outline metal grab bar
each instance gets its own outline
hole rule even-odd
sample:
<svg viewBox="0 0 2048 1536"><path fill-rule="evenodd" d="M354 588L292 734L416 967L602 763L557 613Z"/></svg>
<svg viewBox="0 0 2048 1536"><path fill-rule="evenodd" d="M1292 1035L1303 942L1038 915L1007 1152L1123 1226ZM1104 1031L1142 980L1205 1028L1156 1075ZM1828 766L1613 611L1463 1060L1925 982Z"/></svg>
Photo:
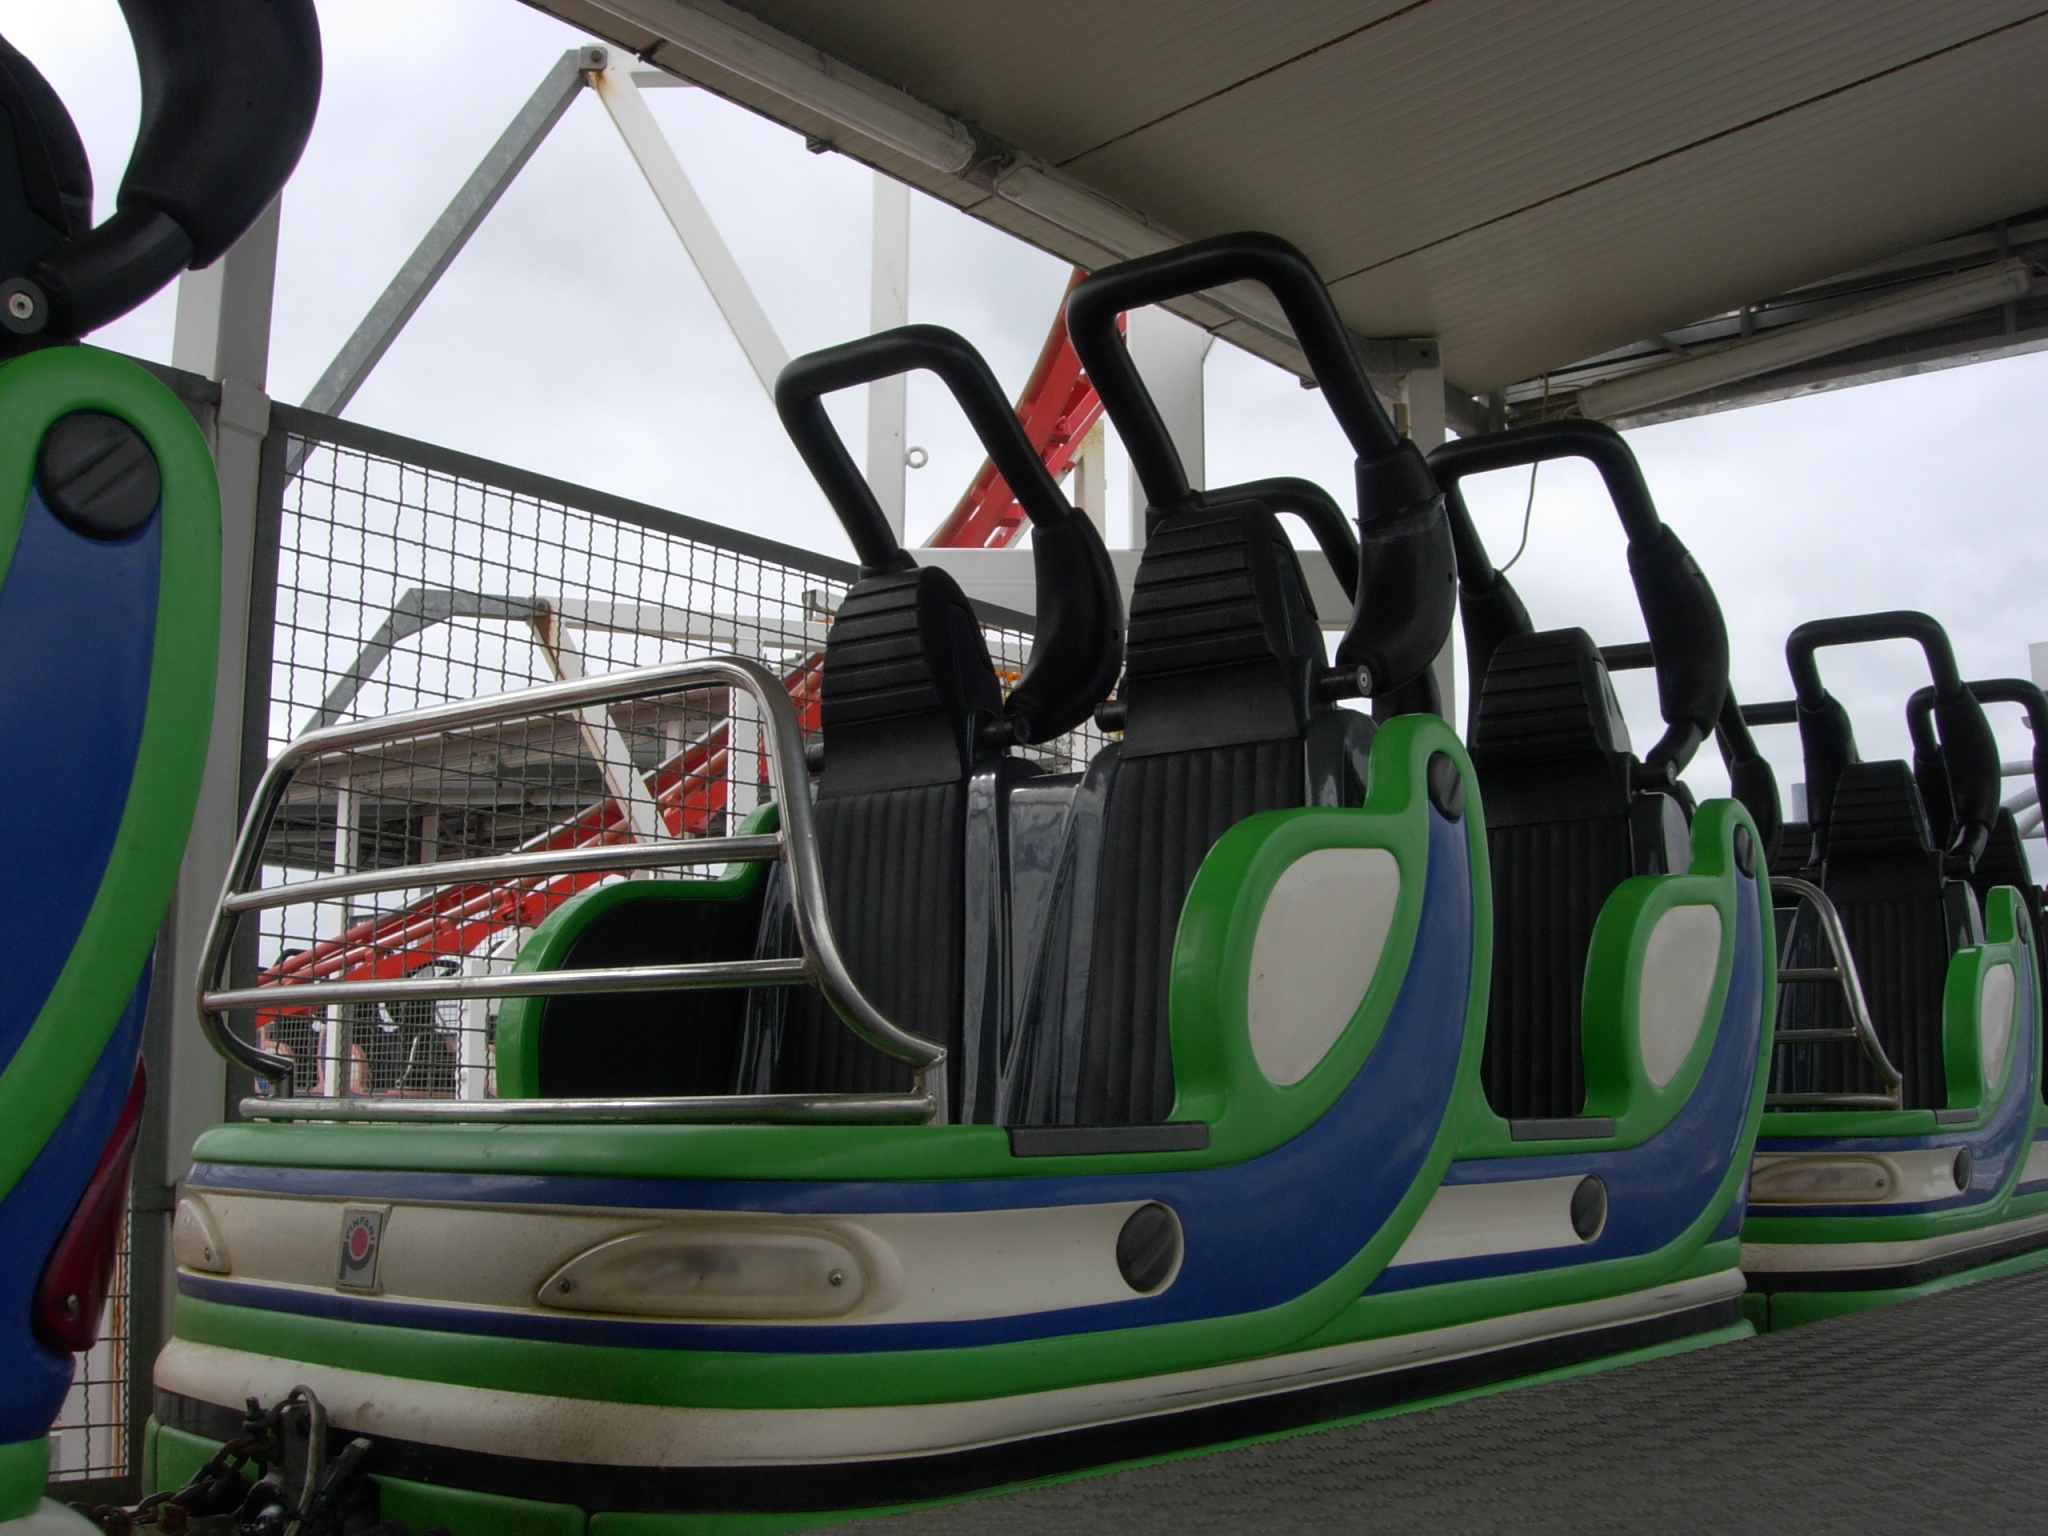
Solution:
<svg viewBox="0 0 2048 1536"><path fill-rule="evenodd" d="M323 878L283 886L224 895L221 909L235 915L307 902L389 892L598 871L676 867L714 863L780 860L783 851L777 833L724 838L705 838L650 844L612 844L409 865Z"/></svg>
<svg viewBox="0 0 2048 1536"><path fill-rule="evenodd" d="M284 984L224 990L207 994L207 1004L220 1011L254 1007L293 1008L417 999L431 1001L675 990L702 990L738 986L809 984L813 978L803 958L769 958L642 967L591 968L478 976L440 976L424 978Z"/></svg>
<svg viewBox="0 0 2048 1536"><path fill-rule="evenodd" d="M245 817L202 957L197 1003L203 1032L218 1054L254 1075L284 1086L284 1094L242 1100L244 1115L276 1119L541 1120L837 1118L941 1121L948 1119L945 1048L896 1026L867 999L847 969L828 915L799 722L787 692L769 669L743 657L723 657L606 674L326 728L300 737L270 762ZM740 688L756 700L779 804L779 830L771 835L527 852L327 877L267 891L260 888L263 847L293 778L306 763L363 748L420 740L499 721L623 704L685 688ZM227 1023L228 1010L253 1007L309 1008L332 1003L547 995L813 983L856 1036L912 1067L920 1091L909 1095L743 1095L621 1100L433 1100L288 1097L293 1063L242 1038ZM237 988L225 986L239 920L245 913L315 899L398 889L446 888L565 873L720 862L762 862L780 858L786 865L800 958L386 981L318 982Z"/></svg>
<svg viewBox="0 0 2048 1536"><path fill-rule="evenodd" d="M1806 905L1814 911L1835 962L1832 966L1790 968L1778 971L1779 985L1832 982L1840 985L1851 1022L1849 1028L1777 1030L1773 1036L1773 1060L1779 1046L1807 1043L1858 1043L1865 1057L1889 1085L1889 1093L1767 1092L1766 1108L1817 1107L1902 1108L1902 1077L1878 1040L1838 910L1820 886L1794 876L1772 876L1770 882L1773 896L1792 896L1796 905Z"/></svg>

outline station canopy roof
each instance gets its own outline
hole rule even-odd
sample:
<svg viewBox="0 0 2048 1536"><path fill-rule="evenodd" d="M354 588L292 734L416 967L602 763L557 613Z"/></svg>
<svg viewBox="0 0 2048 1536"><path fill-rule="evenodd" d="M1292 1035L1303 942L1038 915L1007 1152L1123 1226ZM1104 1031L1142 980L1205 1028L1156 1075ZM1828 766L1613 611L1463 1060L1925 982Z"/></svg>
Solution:
<svg viewBox="0 0 2048 1536"><path fill-rule="evenodd" d="M2048 115L2048 7L2013 0L1268 0L1039 0L1023 5L895 0L528 0L571 23L1085 267L1229 230L1264 229L1293 240L1316 262L1375 374L1395 375L1440 359L1452 421L1464 431L1560 411L1635 423L2048 345ZM1258 293L1229 290L1176 308L1225 337L1284 364L1300 366L1276 307Z"/></svg>

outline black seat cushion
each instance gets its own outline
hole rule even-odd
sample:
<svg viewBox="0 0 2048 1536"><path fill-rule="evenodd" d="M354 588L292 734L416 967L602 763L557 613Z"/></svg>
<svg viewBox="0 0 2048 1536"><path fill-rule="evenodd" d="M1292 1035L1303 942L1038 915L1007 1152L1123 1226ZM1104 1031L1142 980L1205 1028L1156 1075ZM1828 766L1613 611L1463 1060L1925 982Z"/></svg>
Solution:
<svg viewBox="0 0 2048 1536"><path fill-rule="evenodd" d="M1839 911L1878 1040L1901 1075L1904 1107L1939 1108L1947 1105L1942 1043L1942 1000L1953 937L1940 859L1912 770L1905 761L1893 761L1848 763L1841 772L1821 837L1824 856L1820 883ZM1778 1091L1877 1093L1886 1089L1882 1077L1853 1047L1823 1044L1786 1046L1780 1053L1776 1074ZM1786 989L1780 1025L1785 1028L1847 1028L1846 1006L1834 986L1801 983ZM1795 926L1785 965L1825 965L1828 957L1804 915Z"/></svg>
<svg viewBox="0 0 2048 1536"><path fill-rule="evenodd" d="M945 1045L957 1063L962 1014L964 786L976 759L976 732L1001 709L1000 692L979 621L954 580L940 569L927 567L863 579L839 608L825 648L821 693L823 764L815 809L827 907L848 973L872 1003L898 1026ZM855 1038L817 993L806 989L759 995L751 1005L742 1086L762 1092L900 1091L910 1086L910 1069ZM785 896L778 891L763 924L759 953L793 953Z"/></svg>
<svg viewBox="0 0 2048 1536"><path fill-rule="evenodd" d="M1495 649L1473 710L1470 749L1485 806L1492 877L1495 940L1488 1029L1481 1076L1495 1111L1509 1118L1563 1118L1581 1113L1585 1097L1580 1031L1586 955L1598 913L1615 887L1634 872L1628 736L1598 649L1584 630L1570 629L1509 637Z"/></svg>
<svg viewBox="0 0 2048 1536"><path fill-rule="evenodd" d="M1210 848L1233 824L1259 811L1300 806L1306 799L1305 739L1314 716L1313 681L1324 660L1322 639L1294 551L1267 507L1243 502L1172 514L1154 528L1134 583L1123 695L1128 719L1119 766L1107 793L1090 949L1091 969L1073 1100L1047 1112L1085 1124L1149 1123L1165 1119L1175 1099L1166 993L1171 954L1186 893Z"/></svg>

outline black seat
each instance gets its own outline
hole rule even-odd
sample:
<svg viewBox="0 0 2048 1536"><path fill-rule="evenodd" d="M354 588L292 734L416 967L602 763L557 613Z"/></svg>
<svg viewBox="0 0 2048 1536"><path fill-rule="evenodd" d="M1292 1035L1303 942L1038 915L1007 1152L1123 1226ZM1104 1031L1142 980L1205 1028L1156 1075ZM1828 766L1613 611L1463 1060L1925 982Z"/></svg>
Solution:
<svg viewBox="0 0 2048 1536"><path fill-rule="evenodd" d="M1005 932L969 931L966 862L976 844L968 819L1001 815L1000 807L971 808L973 780L1001 765L1011 746L1047 740L1074 728L1111 689L1122 661L1121 601L1099 533L1061 496L980 355L951 331L916 325L795 359L777 382L777 404L786 426L854 542L862 570L836 612L822 655L815 823L825 905L839 952L857 989L890 1023L947 1049L947 1098L957 1104L968 968L1007 963ZM1016 686L1004 697L977 615L955 579L904 552L822 408L824 394L916 368L931 369L950 387L1031 521L1039 600L1033 652ZM688 1029L678 1030L674 997L653 993L644 1005L613 997L552 1000L542 1020L539 1091L668 1093L905 1091L912 1069L857 1037L816 991L804 987L693 994ZM599 914L564 963L586 964L581 948L615 963L790 955L799 952L785 867L777 864L755 890L727 903L662 901L655 881L647 898ZM620 1048L636 1032L665 1039L649 1052ZM680 1031L700 1039L688 1050L664 1042Z"/></svg>
<svg viewBox="0 0 2048 1536"><path fill-rule="evenodd" d="M1270 511L1255 502L1194 508L1164 520L1148 542L1133 590L1123 701L1126 731L1105 811L1102 870L1095 909L1092 972L1074 1117L1082 1124L1142 1123L1166 1118L1175 1096L1165 1007L1167 971L1182 904L1202 859L1226 829L1255 812L1302 805L1307 795L1305 746L1314 681L1323 664L1323 647L1294 552ZM1361 732L1371 723L1353 712Z"/></svg>
<svg viewBox="0 0 2048 1536"><path fill-rule="evenodd" d="M910 326L797 359L778 380L777 402L786 426L856 542L864 572L836 614L823 663L817 827L828 909L849 973L872 1004L899 1026L947 1048L953 1101L961 1102L965 967L1007 966L1007 932L979 931L970 960L965 865L969 845L999 846L999 837L971 838L966 824L970 779L1013 744L1047 740L1072 728L1109 692L1121 659L1121 612L1112 569L1095 528L1059 493L980 355L950 331ZM1031 659L1010 697L1003 698L977 617L950 574L916 564L898 545L822 407L823 394L916 368L933 370L949 386L1032 523L1039 621ZM814 992L753 997L741 1086L769 1092L878 1091L908 1088L910 1069L856 1038ZM771 905L762 948L786 942Z"/></svg>
<svg viewBox="0 0 2048 1536"><path fill-rule="evenodd" d="M1495 910L1494 979L1483 1073L1491 1103L1509 1118L1558 1118L1578 1114L1585 1099L1578 1027L1586 955L1599 913L1612 889L1637 870L1631 830L1633 756L1600 654L1584 630L1570 629L1512 637L1497 646L1474 701L1468 745L1484 799Z"/></svg>
<svg viewBox="0 0 2048 1536"><path fill-rule="evenodd" d="M1125 678L1114 709L1125 734L1089 770L1100 805L1097 877L1069 908L1067 940L1049 947L1038 990L1062 1015L1047 1032L1043 1066L1013 1114L1021 1122L1129 1124L1165 1120L1175 1102L1168 1005L1169 964L1184 901L1200 864L1225 830L1254 813L1358 794L1372 721L1336 703L1364 682L1391 691L1423 675L1446 635L1450 611L1449 550L1436 491L1418 452L1394 432L1366 382L1322 284L1300 252L1269 236L1225 236L1097 272L1077 286L1067 306L1069 333L1128 449L1148 498L1146 546L1133 589ZM1332 674L1299 562L1274 513L1289 500L1279 485L1245 488L1256 494L1195 491L1125 348L1115 318L1124 311L1242 279L1263 282L1280 301L1359 459L1361 549L1331 549L1333 567L1359 562L1352 616ZM1080 987L1044 984L1049 967L1072 967L1082 955Z"/></svg>
<svg viewBox="0 0 2048 1536"><path fill-rule="evenodd" d="M1682 872L1690 862L1689 799L1676 778L1724 711L1728 668L1727 638L1714 594L1681 542L1659 519L1631 452L1614 431L1591 422L1556 422L1445 445L1429 457L1443 488L1455 546L1472 691L1468 743L1485 810L1493 888L1494 959L1483 1077L1492 1108L1509 1120L1570 1118L1582 1113L1585 1098L1581 1024L1586 958L1597 917L1615 887L1634 874ZM1642 763L1634 755L1601 651L1580 628L1535 632L1519 597L1488 557L1458 487L1466 475L1568 456L1586 457L1598 468L1629 536L1629 564L1651 644L1629 648L1631 664L1654 665L1666 730Z"/></svg>
<svg viewBox="0 0 2048 1536"><path fill-rule="evenodd" d="M821 688L822 771L817 785L816 826L828 913L849 973L870 1002L898 1026L942 1045L957 1058L960 1041L964 927L963 862L967 782L983 752L978 732L1001 715L1002 696L978 618L952 576L935 567L864 576L849 592L835 617L824 653ZM854 1036L818 993L807 989L753 993L749 1006L748 1087L765 1092L904 1091L910 1086L910 1069ZM771 900L772 927L787 921L778 878ZM783 933L770 931L765 949L794 951Z"/></svg>
<svg viewBox="0 0 2048 1536"><path fill-rule="evenodd" d="M1787 642L1788 661L1796 689L1818 880L1839 914L1880 1044L1901 1075L1901 1103L1909 1109L1947 1106L1942 1034L1942 999L1950 956L1961 946L1982 942L1980 908L1969 881L1986 847L1997 809L1997 749L1980 707L1959 678L1945 632L1925 614L1899 612L1817 621L1798 627ZM1939 754L1916 754L1920 761L1861 762L1847 713L1821 684L1815 653L1823 647L1903 638L1919 642L1936 680L1930 715L1939 733ZM1778 1053L1774 1092L1880 1094L1887 1088L1876 1068L1859 1053L1810 1043L1789 1045ZM1847 1028L1846 1006L1835 987L1797 987L1788 991L1780 1023L1786 1029ZM1784 965L1826 964L1808 912L1796 918Z"/></svg>

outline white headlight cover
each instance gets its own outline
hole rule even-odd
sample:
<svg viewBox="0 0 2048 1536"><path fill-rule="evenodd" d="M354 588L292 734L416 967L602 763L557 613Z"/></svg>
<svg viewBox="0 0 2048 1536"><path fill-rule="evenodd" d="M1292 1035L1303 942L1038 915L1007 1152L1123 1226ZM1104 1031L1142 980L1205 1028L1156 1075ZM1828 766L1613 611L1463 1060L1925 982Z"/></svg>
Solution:
<svg viewBox="0 0 2048 1536"><path fill-rule="evenodd" d="M820 1228L745 1222L667 1224L603 1243L571 1259L544 1282L536 1298L541 1305L565 1310L645 1316L723 1318L797 1318L837 1316L853 1309L869 1290L869 1273L854 1243Z"/></svg>

